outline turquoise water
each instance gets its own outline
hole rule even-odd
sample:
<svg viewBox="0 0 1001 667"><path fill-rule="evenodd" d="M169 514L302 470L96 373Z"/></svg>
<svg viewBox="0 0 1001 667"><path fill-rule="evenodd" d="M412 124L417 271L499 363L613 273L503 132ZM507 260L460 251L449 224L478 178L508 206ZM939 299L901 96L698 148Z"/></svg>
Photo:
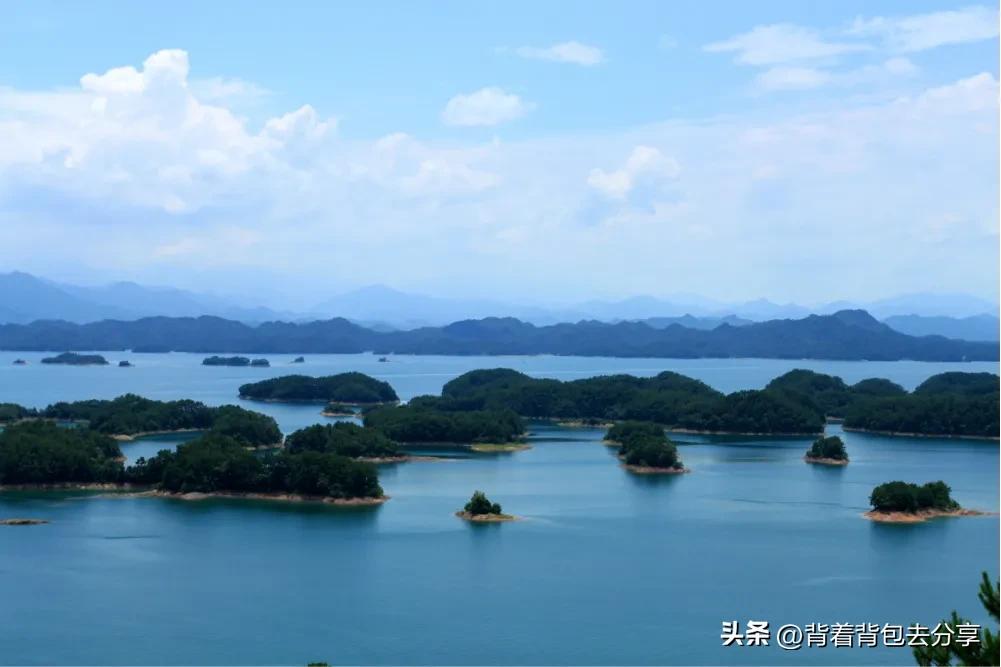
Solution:
<svg viewBox="0 0 1001 667"><path fill-rule="evenodd" d="M303 664L309 660L371 664L912 664L909 649L834 649L721 648L721 621L769 620L773 623L933 623L953 609L986 622L975 594L981 569L998 576L998 517L941 520L913 526L874 524L859 517L873 485L892 479L947 481L964 506L998 511L998 443L843 434L853 462L843 470L805 465L801 459L807 440L680 436L681 455L693 473L665 478L637 477L622 471L599 431L532 424L532 450L502 455L476 455L381 467L382 483L392 500L378 508L350 509L220 500L198 502L76 493L0 493L0 515L51 519L50 525L0 529L0 662L11 664ZM607 372L655 373L668 368L700 378L725 391L758 386L789 368L807 366L852 380L883 375L911 388L929 375L951 368L997 371L997 364L834 363L745 360L620 360L538 357L498 358L405 357L381 365L367 355L307 357L307 364L267 369L201 368L199 355L130 355L137 368L8 367L10 359L43 356L5 353L0 355L0 399L32 404L134 391L155 398L193 397L209 403L232 401L240 382L294 371L317 374L353 369L388 379L403 397L436 392L445 381L472 367L508 366L563 379ZM474 489L482 489L525 522L473 527L452 516ZM278 417L284 431L321 420L318 406L249 405ZM130 458L176 444L178 437L123 445Z"/></svg>

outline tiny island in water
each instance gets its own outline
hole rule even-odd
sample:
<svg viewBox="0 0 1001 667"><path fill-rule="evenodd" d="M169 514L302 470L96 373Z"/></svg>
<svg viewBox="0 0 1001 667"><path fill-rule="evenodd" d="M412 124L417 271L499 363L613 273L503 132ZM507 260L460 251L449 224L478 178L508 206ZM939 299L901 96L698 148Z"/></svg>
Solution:
<svg viewBox="0 0 1001 667"><path fill-rule="evenodd" d="M515 521L520 520L521 517L503 513L501 505L489 500L483 491L476 490L462 510L456 512L456 516L464 520L475 523L495 523Z"/></svg>
<svg viewBox="0 0 1001 667"><path fill-rule="evenodd" d="M962 508L951 496L951 488L942 481L930 482L920 486L915 484L901 481L893 481L876 486L869 497L873 509L862 515L876 522L895 523L919 523L930 519L942 517L981 516L988 513L976 510Z"/></svg>
<svg viewBox="0 0 1001 667"><path fill-rule="evenodd" d="M804 460L808 463L813 464L835 466L843 466L848 464L849 460L844 444L841 438L836 436L818 438L804 456Z"/></svg>

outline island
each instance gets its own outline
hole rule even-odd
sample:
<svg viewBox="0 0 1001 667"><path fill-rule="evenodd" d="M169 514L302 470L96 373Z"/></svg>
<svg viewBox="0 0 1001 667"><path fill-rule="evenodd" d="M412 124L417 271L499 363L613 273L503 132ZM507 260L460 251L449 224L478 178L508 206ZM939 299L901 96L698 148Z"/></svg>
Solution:
<svg viewBox="0 0 1001 667"><path fill-rule="evenodd" d="M123 368L132 367L133 365L130 361L126 360L121 360L123 361L119 361L118 366L119 367Z"/></svg>
<svg viewBox="0 0 1001 667"><path fill-rule="evenodd" d="M245 399L284 402L335 402L359 406L369 406L395 403L399 401L397 394L389 384L358 372L348 372L330 376L316 377L301 375L288 375L246 384L239 387L239 396Z"/></svg>
<svg viewBox="0 0 1001 667"><path fill-rule="evenodd" d="M190 400L158 401L127 393L112 400L90 400L55 403L42 410L39 416L52 420L79 422L98 432L123 440L129 440L146 435L194 431L208 431L231 437L247 448L264 448L280 446L282 435L275 420L269 416L232 405L210 407L200 402Z"/></svg>
<svg viewBox="0 0 1001 667"><path fill-rule="evenodd" d="M27 365L27 361L23 359L19 358L12 361L13 365Z"/></svg>
<svg viewBox="0 0 1001 667"><path fill-rule="evenodd" d="M514 521L520 518L513 515L503 514L501 504L491 502L482 491L477 490L473 494L470 501L466 503L463 510L456 512L456 516L468 521L476 523L489 523Z"/></svg>
<svg viewBox="0 0 1001 667"><path fill-rule="evenodd" d="M42 358L41 363L46 364L73 365L108 365L108 361L101 355L89 355L67 352L51 357Z"/></svg>
<svg viewBox="0 0 1001 667"><path fill-rule="evenodd" d="M841 438L837 436L817 438L804 456L804 460L808 463L815 464L837 466L843 466L848 464L849 460L844 444Z"/></svg>
<svg viewBox="0 0 1001 667"><path fill-rule="evenodd" d="M373 409L364 413L364 426L384 432L390 439L400 443L413 444L446 444L466 446L477 451L514 451L530 447L524 441L525 425L519 416L510 410L485 410L455 411L439 409L436 397L417 397L406 405Z"/></svg>
<svg viewBox="0 0 1001 667"><path fill-rule="evenodd" d="M253 359L250 363L250 367L270 367L270 364L268 360L264 358Z"/></svg>
<svg viewBox="0 0 1001 667"><path fill-rule="evenodd" d="M321 415L328 417L357 417L358 413L357 406L337 401L331 401L321 410Z"/></svg>
<svg viewBox="0 0 1001 667"><path fill-rule="evenodd" d="M679 474L689 472L684 466L679 458L676 445L666 435L663 427L653 423L632 421L613 425L606 434L605 442L619 445L618 456L626 470L639 474Z"/></svg>
<svg viewBox="0 0 1001 667"><path fill-rule="evenodd" d="M305 362L305 360L303 356L299 356L295 358L294 358L291 363L296 364L300 364Z"/></svg>
<svg viewBox="0 0 1001 667"><path fill-rule="evenodd" d="M213 497L231 497L291 501L312 501L348 505L378 505L386 500L373 465L330 452L272 450L261 455L248 451L239 440L220 432L209 432L177 447L176 451L161 450L156 456L138 459L134 465L124 468L121 452L115 440L86 426L63 428L51 422L37 420L14 424L0 431L0 489L23 488L37 489L66 488L100 489L151 494L190 499Z"/></svg>
<svg viewBox="0 0 1001 667"><path fill-rule="evenodd" d="M242 367L251 365L251 361L248 357L236 356L225 357L219 356L211 356L204 359L201 363L207 366L229 366Z"/></svg>
<svg viewBox="0 0 1001 667"><path fill-rule="evenodd" d="M782 435L820 435L824 426L824 414L815 406L780 391L767 390L749 390L724 394L697 380L669 371L645 378L623 375L601 376L565 382L552 379L535 378L510 369L489 369L469 372L445 384L439 404L440 409L459 411L491 409L508 409L525 418L563 422L606 423L627 420L655 422L673 431L688 432Z"/></svg>
<svg viewBox="0 0 1001 667"><path fill-rule="evenodd" d="M334 424L315 425L298 430L289 435L285 441L285 450L291 453L300 453L310 451L336 454L354 459L364 460L376 463L384 463L406 461L407 457L397 444L380 431L362 427L348 421Z"/></svg>
<svg viewBox="0 0 1001 667"><path fill-rule="evenodd" d="M15 526L38 525L48 524L49 520L28 518L7 518L5 519L0 519L0 525L7 526Z"/></svg>
<svg viewBox="0 0 1001 667"><path fill-rule="evenodd" d="M932 518L983 515L980 511L964 509L951 497L951 488L942 481L930 482L920 486L902 481L893 481L876 486L869 497L873 509L862 515L876 522L899 523L918 523Z"/></svg>

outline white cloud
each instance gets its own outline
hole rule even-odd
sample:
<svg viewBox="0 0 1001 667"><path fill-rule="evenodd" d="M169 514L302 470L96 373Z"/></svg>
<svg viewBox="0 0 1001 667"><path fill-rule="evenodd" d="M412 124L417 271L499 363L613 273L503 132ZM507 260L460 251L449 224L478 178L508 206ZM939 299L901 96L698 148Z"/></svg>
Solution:
<svg viewBox="0 0 1001 667"><path fill-rule="evenodd" d="M638 182L646 178L663 179L669 180L677 177L681 171L677 161L672 158L666 157L656 148L641 145L634 148L627 159L623 167L617 170L607 171L598 168L592 169L587 178L588 185L607 197L613 199L624 199L631 192Z"/></svg>
<svg viewBox="0 0 1001 667"><path fill-rule="evenodd" d="M573 41L569 41L542 48L524 46L515 50L516 54L524 58L544 60L565 63L570 63L585 66L592 66L604 62L604 54L600 48Z"/></svg>
<svg viewBox="0 0 1001 667"><path fill-rule="evenodd" d="M457 95L450 99L442 112L442 121L449 125L464 126L492 126L518 119L534 108L533 104L522 100L518 95L506 92L498 87L486 87L472 93Z"/></svg>
<svg viewBox="0 0 1001 667"><path fill-rule="evenodd" d="M782 90L797 90L817 88L829 82L831 77L828 72L816 68L780 66L771 68L758 75L755 79L756 85L760 88L767 91Z"/></svg>
<svg viewBox="0 0 1001 667"><path fill-rule="evenodd" d="M996 7L972 6L963 9L937 12L912 16L891 18L881 17L856 19L848 34L863 36L874 36L882 39L890 49L903 52L915 52L947 45L980 41L999 37L999 14Z"/></svg>
<svg viewBox="0 0 1001 667"><path fill-rule="evenodd" d="M919 71L916 65L906 58L896 57L877 64L866 65L852 69L837 71L817 68L781 66L770 68L758 74L754 80L755 88L765 92L815 89L824 86L856 86L870 84L885 85L897 80L914 76Z"/></svg>
<svg viewBox="0 0 1001 667"><path fill-rule="evenodd" d="M825 59L844 54L868 50L870 47L864 44L851 42L829 41L821 36L817 31L798 25L784 23L758 26L749 31L726 40L705 45L704 50L711 52L731 52L735 54L736 61L741 64L761 66Z"/></svg>

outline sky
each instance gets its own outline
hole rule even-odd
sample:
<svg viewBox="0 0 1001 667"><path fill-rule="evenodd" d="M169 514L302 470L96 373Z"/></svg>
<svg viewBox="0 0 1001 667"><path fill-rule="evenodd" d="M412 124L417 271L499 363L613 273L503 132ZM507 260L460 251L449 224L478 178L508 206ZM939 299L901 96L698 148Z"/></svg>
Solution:
<svg viewBox="0 0 1001 667"><path fill-rule="evenodd" d="M691 292L726 302L762 298L811 304L840 299L868 300L909 292L962 292L997 300L999 283L998 6L942 2L440 2L124 3L16 2L0 6L0 270L21 270L85 285L125 279L299 306L370 283L443 296L500 298L535 303Z"/></svg>

